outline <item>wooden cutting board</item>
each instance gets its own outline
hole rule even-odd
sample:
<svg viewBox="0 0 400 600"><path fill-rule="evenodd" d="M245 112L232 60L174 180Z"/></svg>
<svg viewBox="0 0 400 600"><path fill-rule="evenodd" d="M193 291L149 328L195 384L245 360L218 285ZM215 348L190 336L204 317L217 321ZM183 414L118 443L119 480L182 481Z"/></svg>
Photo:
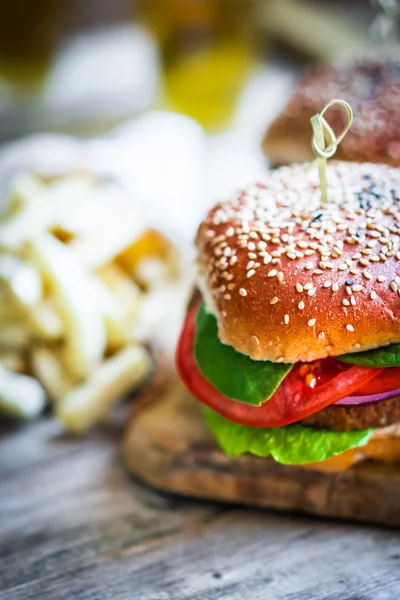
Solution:
<svg viewBox="0 0 400 600"><path fill-rule="evenodd" d="M395 526L400 526L400 467L367 461L361 462L344 471L338 472L324 472L292 466L285 466L268 459L245 455L238 458L228 457L221 451L203 424L200 406L186 391L176 377L163 375L134 408L124 439L123 454L125 462L132 473L148 484L162 491L200 498L281 510L299 511L321 516L357 520Z"/></svg>

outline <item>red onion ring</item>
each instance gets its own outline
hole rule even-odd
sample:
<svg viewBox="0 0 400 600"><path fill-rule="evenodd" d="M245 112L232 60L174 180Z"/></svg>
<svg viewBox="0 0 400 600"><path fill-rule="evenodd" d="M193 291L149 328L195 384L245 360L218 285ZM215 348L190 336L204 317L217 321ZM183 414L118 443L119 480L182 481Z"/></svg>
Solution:
<svg viewBox="0 0 400 600"><path fill-rule="evenodd" d="M379 394L360 396L351 396L343 398L336 402L330 406L350 406L366 404L372 403L391 398L395 396L400 396L400 389L392 390L392 391Z"/></svg>

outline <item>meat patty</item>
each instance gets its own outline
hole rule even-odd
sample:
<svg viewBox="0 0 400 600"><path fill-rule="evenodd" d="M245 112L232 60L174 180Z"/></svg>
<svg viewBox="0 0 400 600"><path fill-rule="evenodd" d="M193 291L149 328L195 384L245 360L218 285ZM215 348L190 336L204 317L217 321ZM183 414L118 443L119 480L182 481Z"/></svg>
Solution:
<svg viewBox="0 0 400 600"><path fill-rule="evenodd" d="M385 427L400 422L400 395L389 399L367 404L350 406L339 406L331 405L313 414L300 422L303 424L310 425L319 428L323 428L336 431L344 431L359 430L380 427Z"/></svg>

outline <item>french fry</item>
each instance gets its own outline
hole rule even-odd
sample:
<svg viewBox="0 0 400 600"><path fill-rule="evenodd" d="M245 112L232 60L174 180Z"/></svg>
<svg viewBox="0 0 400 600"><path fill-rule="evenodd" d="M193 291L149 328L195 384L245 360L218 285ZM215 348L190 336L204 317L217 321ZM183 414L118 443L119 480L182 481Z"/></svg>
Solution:
<svg viewBox="0 0 400 600"><path fill-rule="evenodd" d="M139 260L136 264L133 275L146 289L146 291L168 284L171 279L171 266L166 261L156 257L146 257Z"/></svg>
<svg viewBox="0 0 400 600"><path fill-rule="evenodd" d="M138 313L141 299L141 294L140 290L133 280L119 267L116 265L111 263L104 266L98 270L98 275L115 296L125 309L131 319L135 319Z"/></svg>
<svg viewBox="0 0 400 600"><path fill-rule="evenodd" d="M36 346L31 352L31 366L33 373L43 386L46 391L49 398L56 402L60 402L74 387L77 384L67 371L61 357L59 352L55 349L50 350L44 346Z"/></svg>
<svg viewBox="0 0 400 600"><path fill-rule="evenodd" d="M41 182L39 178L32 174L26 173L14 179L11 184L9 191L9 199L7 215L19 212L34 202L40 197L44 190L43 182Z"/></svg>
<svg viewBox="0 0 400 600"><path fill-rule="evenodd" d="M116 184L106 184L99 187L96 194L96 206L90 211L89 222L84 230L80 227L80 234L76 239L71 241L69 245L79 261L87 268L94 270L112 261L116 255L120 253L130 246L134 240L141 236L146 229L146 222L141 213L135 206L129 194ZM94 210L96 219L93 219Z"/></svg>
<svg viewBox="0 0 400 600"><path fill-rule="evenodd" d="M8 323L8 324L0 326L0 349L13 350L24 350L28 348L32 339L31 333L26 325L22 321Z"/></svg>
<svg viewBox="0 0 400 600"><path fill-rule="evenodd" d="M92 283L82 267L76 261L67 247L49 234L44 234L39 238L28 243L28 249L42 274L55 296L65 330L65 345L67 365L73 376L79 379L85 379L94 367L100 362L103 355L106 343L105 329L100 308L96 300Z"/></svg>
<svg viewBox="0 0 400 600"><path fill-rule="evenodd" d="M11 324L21 322L19 321L24 320L24 316L19 306L9 302L2 304L0 308L0 328L5 327Z"/></svg>
<svg viewBox="0 0 400 600"><path fill-rule="evenodd" d="M2 285L7 291L9 296L16 300L23 305L32 305L38 302L42 296L42 282L36 270L30 265L26 264L11 254L4 253L0 255L0 280Z"/></svg>
<svg viewBox="0 0 400 600"><path fill-rule="evenodd" d="M34 336L39 339L53 342L61 339L64 334L64 328L62 320L48 301L43 301L32 307L26 307L26 315Z"/></svg>
<svg viewBox="0 0 400 600"><path fill-rule="evenodd" d="M21 373L25 371L27 367L27 363L25 357L21 352L14 350L0 350L0 367L2 366L7 370Z"/></svg>
<svg viewBox="0 0 400 600"><path fill-rule="evenodd" d="M92 374L87 381L68 394L57 406L56 414L69 431L81 432L100 421L120 397L142 382L150 373L152 365L150 356L143 347L135 346L127 346L113 357L104 361Z"/></svg>
<svg viewBox="0 0 400 600"><path fill-rule="evenodd" d="M153 229L147 229L137 240L132 243L116 257L115 262L129 273L133 277L147 285L146 270L142 265L157 265L158 275L161 275L161 280L157 277L153 277L150 282L153 286L155 280L160 282L176 277L179 269L178 264L178 259L176 250L170 241L163 235L159 232Z"/></svg>
<svg viewBox="0 0 400 600"><path fill-rule="evenodd" d="M129 342L129 331L130 321L128 312L118 299L98 276L92 276L92 283L94 287L94 291L102 313L106 330L107 340L107 347L109 351L114 352Z"/></svg>
<svg viewBox="0 0 400 600"><path fill-rule="evenodd" d="M82 204L90 199L94 185L92 181L87 178L79 177L73 177L69 179L56 180L51 186L43 186L43 190L35 200L27 203L22 210L6 219L0 224L0 246L15 249L20 248L24 242L59 225L62 225L68 213L81 208Z"/></svg>
<svg viewBox="0 0 400 600"><path fill-rule="evenodd" d="M119 229L115 228L85 237L81 237L71 242L70 245L71 249L78 259L86 268L94 270L110 262L122 251L129 245L137 233L136 229L132 230L132 226L128 223L121 223Z"/></svg>
<svg viewBox="0 0 400 600"><path fill-rule="evenodd" d="M0 411L8 415L23 418L32 418L38 415L43 410L46 400L46 395L41 385L33 378L25 375L17 374L0 366Z"/></svg>
<svg viewBox="0 0 400 600"><path fill-rule="evenodd" d="M63 333L63 323L48 301L41 300L42 292L42 283L36 270L30 265L24 263L12 255L2 254L0 258L0 280L7 299L0 309L0 322L8 318L23 318L31 329L33 334L40 339L44 338L52 341L60 339Z"/></svg>

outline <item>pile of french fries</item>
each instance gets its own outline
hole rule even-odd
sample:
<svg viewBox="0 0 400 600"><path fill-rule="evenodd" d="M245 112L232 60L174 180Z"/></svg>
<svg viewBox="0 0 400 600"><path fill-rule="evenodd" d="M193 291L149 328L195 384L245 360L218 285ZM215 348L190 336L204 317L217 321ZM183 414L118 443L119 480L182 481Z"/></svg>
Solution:
<svg viewBox="0 0 400 600"><path fill-rule="evenodd" d="M141 321L148 301L154 297L154 290L179 276L179 258L173 245L159 233L149 228L133 199L114 182L97 180L91 173L77 172L53 178L30 174L19 175L10 184L6 201L7 207L0 220L0 412L25 417L36 416L49 401L56 414L68 430L79 432L104 419L117 400L140 385L152 371L152 362L145 345L148 340Z"/></svg>

